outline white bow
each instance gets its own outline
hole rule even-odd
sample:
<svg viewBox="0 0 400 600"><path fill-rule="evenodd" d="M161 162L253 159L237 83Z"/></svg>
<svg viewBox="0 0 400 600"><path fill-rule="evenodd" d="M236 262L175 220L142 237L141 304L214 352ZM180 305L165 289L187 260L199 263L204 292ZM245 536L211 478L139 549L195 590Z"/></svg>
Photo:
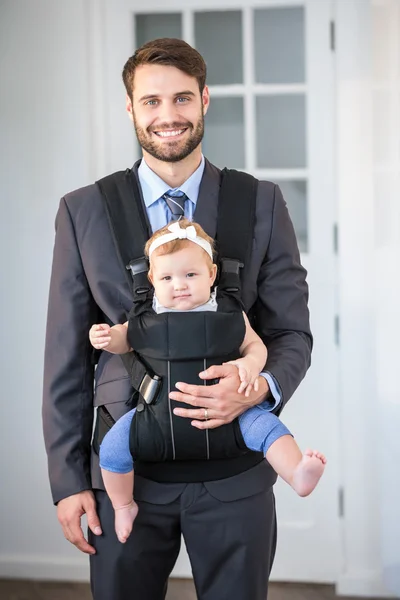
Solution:
<svg viewBox="0 0 400 600"><path fill-rule="evenodd" d="M170 233L162 235L154 240L150 246L148 253L150 258L155 249L166 243L176 239L187 239L202 247L213 261L213 252L210 243L206 240L198 236L197 235L195 227L191 225L185 229L180 227L178 220L167 227Z"/></svg>
<svg viewBox="0 0 400 600"><path fill-rule="evenodd" d="M178 221L177 221L168 226L168 230L172 233L177 236L178 239L186 239L195 240L197 236L196 230L194 226L192 225L186 228L181 228Z"/></svg>

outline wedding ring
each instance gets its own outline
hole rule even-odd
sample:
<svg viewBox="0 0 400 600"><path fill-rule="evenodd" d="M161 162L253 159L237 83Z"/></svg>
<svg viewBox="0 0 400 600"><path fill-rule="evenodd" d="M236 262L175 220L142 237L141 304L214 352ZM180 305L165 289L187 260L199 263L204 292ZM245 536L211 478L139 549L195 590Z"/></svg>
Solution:
<svg viewBox="0 0 400 600"><path fill-rule="evenodd" d="M207 420L208 420L208 412L207 408L204 408L204 419Z"/></svg>

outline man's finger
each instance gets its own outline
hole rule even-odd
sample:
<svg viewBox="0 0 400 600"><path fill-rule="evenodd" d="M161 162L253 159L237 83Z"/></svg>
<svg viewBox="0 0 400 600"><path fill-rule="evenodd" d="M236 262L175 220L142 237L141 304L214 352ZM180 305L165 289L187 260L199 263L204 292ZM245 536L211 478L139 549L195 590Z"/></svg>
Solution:
<svg viewBox="0 0 400 600"><path fill-rule="evenodd" d="M87 519L88 525L92 532L96 535L101 535L102 533L101 527L100 525L100 521L97 514L95 510L92 510L87 512Z"/></svg>
<svg viewBox="0 0 400 600"><path fill-rule="evenodd" d="M208 407L208 405L203 403L208 400L206 399L211 400L213 395L214 395L212 390L213 386L194 386L187 384L179 384L180 390L182 391L176 391L170 392L169 397L174 400L182 402L186 402L194 406L201 406Z"/></svg>
<svg viewBox="0 0 400 600"><path fill-rule="evenodd" d="M201 421L195 420L191 422L191 425L199 429L213 429L225 424L228 422L220 419L209 419L205 421Z"/></svg>
<svg viewBox="0 0 400 600"><path fill-rule="evenodd" d="M200 420L204 420L205 418L205 407L203 407L199 409L191 409L175 408L173 411L175 415L182 417Z"/></svg>
<svg viewBox="0 0 400 600"><path fill-rule="evenodd" d="M63 526L64 534L67 540L77 547L81 552L89 554L96 554L95 548L88 543L83 534L81 527L75 523L68 526Z"/></svg>

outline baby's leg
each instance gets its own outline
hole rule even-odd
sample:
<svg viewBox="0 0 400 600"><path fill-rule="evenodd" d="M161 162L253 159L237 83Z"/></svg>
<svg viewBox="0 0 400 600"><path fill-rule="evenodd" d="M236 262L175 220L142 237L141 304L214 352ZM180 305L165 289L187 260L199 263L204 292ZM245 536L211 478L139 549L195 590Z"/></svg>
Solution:
<svg viewBox="0 0 400 600"><path fill-rule="evenodd" d="M131 422L136 409L133 409L118 420L104 438L100 448L100 465L105 488L115 511L115 528L119 542L125 543L130 534L138 511L137 505L133 499L134 478L133 473L133 463L129 448L129 434Z"/></svg>
<svg viewBox="0 0 400 600"><path fill-rule="evenodd" d="M275 415L256 406L242 414L238 419L244 440L248 448L257 451L262 451L271 465L279 476L283 478L300 496L308 496L316 486L325 468L326 458L319 452L308 450L303 455L297 444L287 428Z"/></svg>

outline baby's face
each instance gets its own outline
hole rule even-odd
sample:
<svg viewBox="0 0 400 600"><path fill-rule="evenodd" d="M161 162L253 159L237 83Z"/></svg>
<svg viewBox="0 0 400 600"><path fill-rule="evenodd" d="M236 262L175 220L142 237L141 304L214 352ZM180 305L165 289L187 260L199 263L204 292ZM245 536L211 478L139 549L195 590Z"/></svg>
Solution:
<svg viewBox="0 0 400 600"><path fill-rule="evenodd" d="M163 306L177 310L190 310L207 302L210 296L210 289L215 280L216 272L215 264L210 268L206 252L195 243L191 243L188 247L168 255L152 255L152 281L157 298Z"/></svg>

